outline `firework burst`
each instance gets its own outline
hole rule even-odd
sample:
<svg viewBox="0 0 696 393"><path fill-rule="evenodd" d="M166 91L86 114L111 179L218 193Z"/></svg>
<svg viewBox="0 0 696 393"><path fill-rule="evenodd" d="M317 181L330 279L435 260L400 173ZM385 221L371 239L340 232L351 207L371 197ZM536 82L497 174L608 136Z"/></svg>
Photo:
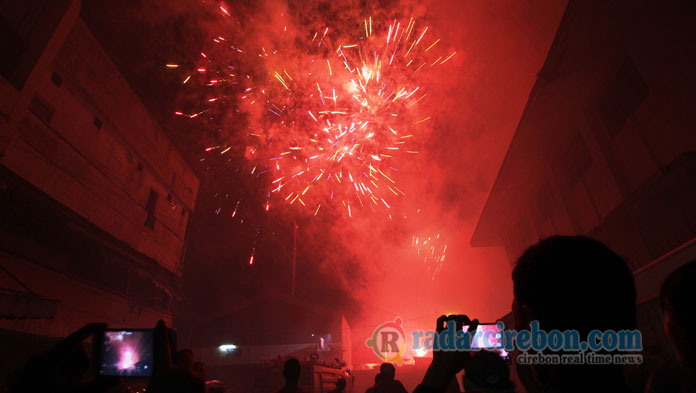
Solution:
<svg viewBox="0 0 696 393"><path fill-rule="evenodd" d="M433 281L439 273L445 261L447 249L447 244L438 232L439 234L421 236L413 235L412 237L411 246L415 249L416 253L427 267L427 271L432 274Z"/></svg>
<svg viewBox="0 0 696 393"><path fill-rule="evenodd" d="M439 40L430 36L431 28L412 19L373 23L372 18L365 18L357 31L324 26L304 33L304 39L286 40L279 36L273 47L239 48L220 34L213 39L215 46L211 53L203 53L194 75L205 82L196 84L206 90L201 108L191 113L176 112L190 119L202 117L223 122L239 114L245 115L248 130L243 140L233 138L206 149L209 154L227 154L231 151L242 151L247 161L244 169L259 179L259 185L266 190L265 211L280 202L299 207L309 214L318 215L323 209L338 208L351 218L358 208L389 213L397 199L406 194L397 184L403 162L417 154L430 129L431 115L421 108L431 86L429 73L448 62L456 53L439 51ZM252 59L258 72L241 73L231 57ZM230 11L221 7L219 15L230 18ZM235 105L230 104L232 95L236 97ZM188 84L191 76L187 75L183 82Z"/></svg>

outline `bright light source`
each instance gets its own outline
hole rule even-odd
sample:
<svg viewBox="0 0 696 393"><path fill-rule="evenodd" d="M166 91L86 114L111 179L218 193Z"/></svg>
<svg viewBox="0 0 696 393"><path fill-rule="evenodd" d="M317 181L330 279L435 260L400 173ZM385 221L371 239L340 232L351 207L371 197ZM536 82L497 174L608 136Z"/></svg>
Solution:
<svg viewBox="0 0 696 393"><path fill-rule="evenodd" d="M228 352L233 350L237 348L237 346L233 344L227 344L223 345L220 345L217 349L221 352Z"/></svg>

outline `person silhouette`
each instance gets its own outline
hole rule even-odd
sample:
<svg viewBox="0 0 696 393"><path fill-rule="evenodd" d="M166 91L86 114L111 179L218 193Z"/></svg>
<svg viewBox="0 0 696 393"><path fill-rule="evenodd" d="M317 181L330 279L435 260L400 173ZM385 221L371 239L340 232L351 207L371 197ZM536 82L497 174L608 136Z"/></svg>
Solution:
<svg viewBox="0 0 696 393"><path fill-rule="evenodd" d="M117 377L98 377L94 380L85 382L91 365L82 345L84 341L107 328L105 323L91 323L74 332L57 344L46 353L38 354L31 359L22 370L8 376L7 392L106 392L121 388L125 391L126 386L119 386L123 381ZM153 340L153 361L152 375L149 379L147 393L205 393L205 381L192 373L187 367L179 366L172 361L172 351L168 327L164 321L160 319L155 326Z"/></svg>
<svg viewBox="0 0 696 393"><path fill-rule="evenodd" d="M346 387L346 380L343 378L339 378L336 382L336 384L335 389L328 392L329 393L343 393Z"/></svg>
<svg viewBox="0 0 696 393"><path fill-rule="evenodd" d="M208 379L207 374L207 369L206 364L200 361L196 361L194 364L193 369L194 374L204 380L204 381Z"/></svg>
<svg viewBox="0 0 696 393"><path fill-rule="evenodd" d="M530 329L530 322L537 321L542 330L576 330L582 340L586 340L588 333L593 330L633 330L636 325L636 292L632 274L625 261L601 242L584 236L551 236L528 248L517 261L512 273L514 298L512 308L514 327L517 331ZM517 374L527 392L629 392L621 365L561 364L543 364L523 365L515 362ZM467 351L433 351L433 360L416 392L443 392L457 372L471 365L472 353ZM455 321L459 330L462 325L478 325L478 320L471 321L466 315L451 315L438 317L437 330L442 331L446 322Z"/></svg>
<svg viewBox="0 0 696 393"><path fill-rule="evenodd" d="M291 357L285 361L283 368L283 375L285 379L285 385L281 389L276 391L276 393L309 393L299 387L299 381L301 373L301 365L298 359Z"/></svg>
<svg viewBox="0 0 696 393"><path fill-rule="evenodd" d="M395 379L395 375L396 371L394 365L390 363L382 363L380 367L380 374L383 375L383 381L380 383L375 385L374 389L371 393L405 393L407 392L403 385L400 381Z"/></svg>
<svg viewBox="0 0 696 393"><path fill-rule="evenodd" d="M388 377L380 372L375 375L374 380L374 384L373 386L368 388L365 393L374 393L377 386L381 384L386 381Z"/></svg>
<svg viewBox="0 0 696 393"><path fill-rule="evenodd" d="M681 367L673 367L665 365L653 368L645 389L646 393L659 392L677 392L696 391L696 341L691 333L696 327L696 316L694 312L696 306L696 259L674 270L663 282L660 293L660 302L665 333L673 348Z"/></svg>
<svg viewBox="0 0 696 393"><path fill-rule="evenodd" d="M194 366L195 364L193 351L187 348L181 350L176 353L175 360L175 365L185 368L190 371L194 371Z"/></svg>
<svg viewBox="0 0 696 393"><path fill-rule="evenodd" d="M696 371L696 338L690 333L696 330L696 299L696 259L676 269L666 278L661 288L660 299L665 331L681 364L692 371Z"/></svg>

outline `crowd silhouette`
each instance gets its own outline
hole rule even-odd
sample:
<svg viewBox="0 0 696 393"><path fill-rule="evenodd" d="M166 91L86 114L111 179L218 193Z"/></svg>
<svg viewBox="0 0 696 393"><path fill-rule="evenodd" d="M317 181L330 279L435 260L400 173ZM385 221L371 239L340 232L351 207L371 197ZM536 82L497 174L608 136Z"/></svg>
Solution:
<svg viewBox="0 0 696 393"><path fill-rule="evenodd" d="M591 330L630 330L636 328L636 292L632 274L624 260L602 243L583 236L555 236L543 240L527 249L518 260L512 272L514 297L512 307L515 330L528 329L531 321L538 321L541 330L577 330L584 340ZM461 384L466 392L512 392L524 390L529 393L574 392L633 392L620 364L522 364L513 361L511 367L497 353L486 351L433 351L432 361L414 392L427 393L459 391L456 375L463 371ZM668 276L661 288L660 299L666 333L682 366L678 372L661 372L656 369L641 390L646 393L696 391L696 339L690 335L696 325L693 302L696 297L696 260L677 269ZM21 371L9 376L7 382L8 392L94 392L113 391L123 380L112 377L85 378L90 365L81 343L106 326L95 323L86 326L67 337L46 353L34 356ZM161 320L154 329L153 369L147 388L147 393L205 392L208 373L204 364L195 360L194 353L186 348L172 355L173 350L167 336L167 325ZM396 377L396 368L391 363L383 363L371 387L364 393L406 393L405 387ZM297 358L287 358L281 371L286 383L278 388L277 393L306 393L301 386L302 364ZM437 318L436 329L440 333L451 320L461 329L466 324L472 332L479 321L466 315L444 315ZM343 393L347 388L346 378L338 378L331 393ZM510 375L516 375L517 387Z"/></svg>

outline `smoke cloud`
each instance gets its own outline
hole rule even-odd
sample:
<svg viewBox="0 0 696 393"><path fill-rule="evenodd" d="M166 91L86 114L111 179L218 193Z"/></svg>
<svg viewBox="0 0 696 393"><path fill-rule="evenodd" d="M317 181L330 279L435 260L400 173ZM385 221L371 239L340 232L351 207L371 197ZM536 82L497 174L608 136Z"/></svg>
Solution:
<svg viewBox="0 0 696 393"><path fill-rule="evenodd" d="M537 0L532 2L475 0L467 1L315 1L283 0L207 2L135 1L133 6L110 10L95 2L84 2L83 16L108 51L203 180L185 272L192 303L211 303L213 308L247 291L282 290L289 288L293 225L297 222L297 294L343 311L349 317L357 345L379 324L400 315L407 329L430 328L438 315L457 311L490 322L508 312L512 301L510 267L503 249L472 249L468 243L529 94L550 45L564 8L563 2ZM457 53L450 60L419 79L429 89L421 109L433 118L418 130L417 154L399 162L397 185L404 192L389 209L380 208L378 212L356 208L351 217L334 205L322 207L317 215L268 197L269 183L254 170L253 154L276 148L253 142L249 134L255 127L285 129L268 121L269 112L261 105L249 105L245 88L283 68L291 75L313 67L298 55L309 49L313 34L328 26L332 34L326 42L338 42L337 36L359 35L369 17L375 33L397 20L417 20L416 33L428 25L427 43L440 39L436 47L444 54ZM226 76L240 83L207 88L211 78L203 79L197 69L213 65L218 73L224 64ZM298 58L281 65L264 59L262 53L286 52L297 50ZM158 37L128 46L119 36ZM240 51L215 52L219 37ZM335 58L335 54L325 54L316 48L307 56ZM222 99L208 106L212 90ZM178 64L176 69L166 69L164 64ZM254 264L249 267L249 256L255 254Z"/></svg>

